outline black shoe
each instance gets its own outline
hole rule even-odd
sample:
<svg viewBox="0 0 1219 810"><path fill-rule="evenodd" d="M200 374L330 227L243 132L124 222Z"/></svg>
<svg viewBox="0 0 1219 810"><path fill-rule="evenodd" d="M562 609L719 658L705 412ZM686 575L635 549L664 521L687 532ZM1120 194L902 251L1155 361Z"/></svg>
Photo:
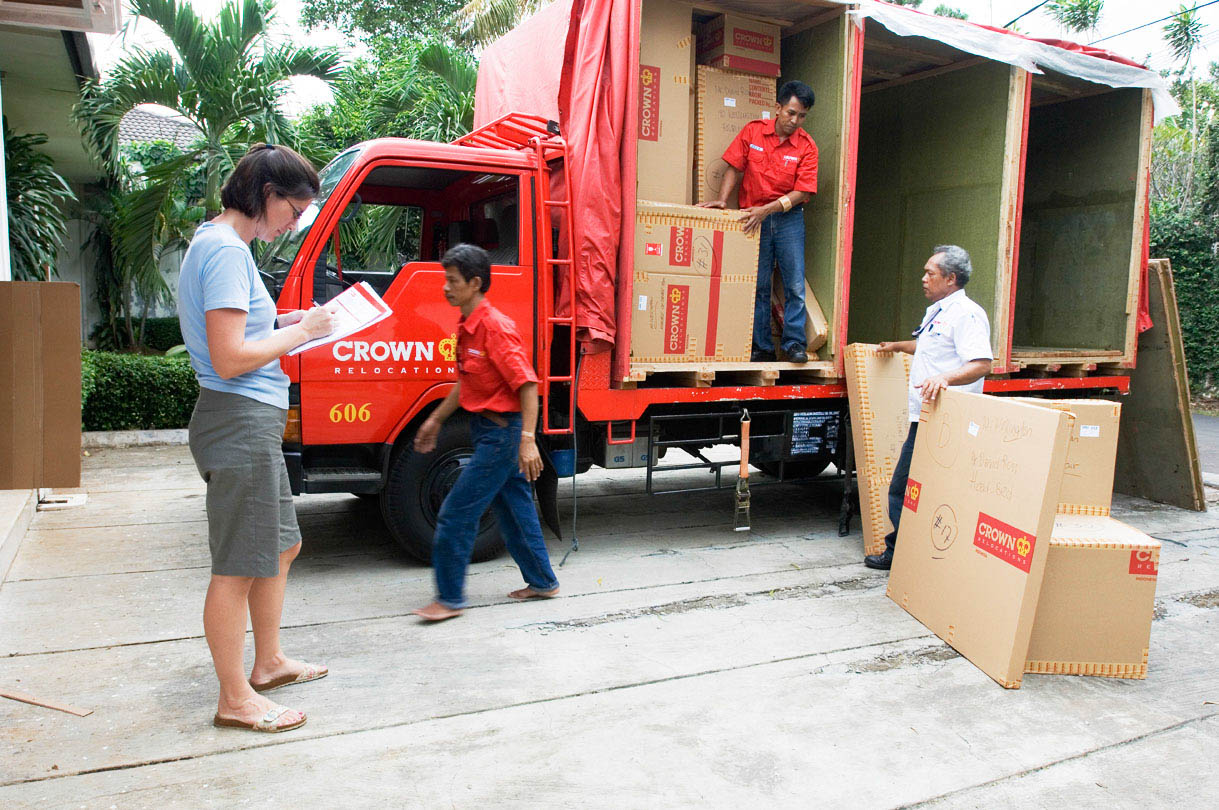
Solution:
<svg viewBox="0 0 1219 810"><path fill-rule="evenodd" d="M756 350L752 352L751 358L751 362L776 362L776 356L774 351Z"/></svg>
<svg viewBox="0 0 1219 810"><path fill-rule="evenodd" d="M887 550L880 554L865 556L864 561L865 566L872 569L883 570L890 570L894 553L891 550Z"/></svg>
<svg viewBox="0 0 1219 810"><path fill-rule="evenodd" d="M789 362L800 364L808 363L808 353L802 348L798 348L788 352L788 358Z"/></svg>

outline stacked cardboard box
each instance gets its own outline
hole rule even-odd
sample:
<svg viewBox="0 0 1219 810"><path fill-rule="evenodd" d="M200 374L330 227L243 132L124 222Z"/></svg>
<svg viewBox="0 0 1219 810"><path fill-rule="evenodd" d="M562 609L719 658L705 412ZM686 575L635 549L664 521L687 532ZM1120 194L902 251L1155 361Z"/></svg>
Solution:
<svg viewBox="0 0 1219 810"><path fill-rule="evenodd" d="M1023 672L1100 675L1129 678L1145 677L1159 553L1159 542L1109 517L1118 410L1111 402L1003 399L948 390L937 405L923 407L888 595L1004 686L1018 689Z"/></svg>
<svg viewBox="0 0 1219 810"><path fill-rule="evenodd" d="M774 79L700 65L697 69L697 117L695 147L695 191L698 202L718 199L726 164L720 156L747 123L754 120L772 118L775 106L776 88ZM736 198L732 196L727 203L733 208L739 207Z"/></svg>
<svg viewBox="0 0 1219 810"><path fill-rule="evenodd" d="M728 211L642 201L637 205L631 346L633 363L663 363L699 361L748 361L752 345L752 306L741 306L741 301L753 301L758 250L757 233L746 234L736 216Z"/></svg>
<svg viewBox="0 0 1219 810"><path fill-rule="evenodd" d="M694 106L694 81L695 53L692 31L692 7L662 0L644 0L640 39L640 53L637 162L637 195L639 199L686 204L693 202L690 155L694 144L695 111Z"/></svg>
<svg viewBox="0 0 1219 810"><path fill-rule="evenodd" d="M774 78L780 76L780 31L779 26L731 14L722 14L699 26L697 40L698 64L749 72Z"/></svg>

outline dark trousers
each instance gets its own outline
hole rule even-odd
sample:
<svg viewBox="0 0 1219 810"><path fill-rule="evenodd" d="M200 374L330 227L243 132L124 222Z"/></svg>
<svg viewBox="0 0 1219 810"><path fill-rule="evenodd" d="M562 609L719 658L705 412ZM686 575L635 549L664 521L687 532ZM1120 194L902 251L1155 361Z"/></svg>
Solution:
<svg viewBox="0 0 1219 810"><path fill-rule="evenodd" d="M906 439L902 446L888 492L888 499L889 517L894 529L885 538L886 547L890 554L894 550L904 501L904 496L919 422L912 422Z"/></svg>

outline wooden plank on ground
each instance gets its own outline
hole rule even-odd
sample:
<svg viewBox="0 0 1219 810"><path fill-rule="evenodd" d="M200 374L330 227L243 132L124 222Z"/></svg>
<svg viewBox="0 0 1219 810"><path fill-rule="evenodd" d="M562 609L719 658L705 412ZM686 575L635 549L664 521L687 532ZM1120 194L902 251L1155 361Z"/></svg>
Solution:
<svg viewBox="0 0 1219 810"><path fill-rule="evenodd" d="M1124 397L1115 478L1115 491L1196 511L1205 511L1205 499L1190 407L1187 371L1171 270L1167 260L1151 260L1149 267L1149 300L1153 327L1140 335L1135 367L1131 373L1130 395Z"/></svg>
<svg viewBox="0 0 1219 810"><path fill-rule="evenodd" d="M6 698L33 705L72 714L82 718L93 713L93 709L84 709L70 705L36 697L25 693L8 690L0 690L0 697Z"/></svg>

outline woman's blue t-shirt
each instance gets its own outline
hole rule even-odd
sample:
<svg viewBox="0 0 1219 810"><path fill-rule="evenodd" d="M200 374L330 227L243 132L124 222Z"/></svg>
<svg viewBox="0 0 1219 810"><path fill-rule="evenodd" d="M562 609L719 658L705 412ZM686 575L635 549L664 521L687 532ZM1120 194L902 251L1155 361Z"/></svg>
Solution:
<svg viewBox="0 0 1219 810"><path fill-rule="evenodd" d="M231 226L215 223L204 223L197 229L182 263L178 291L178 312L184 341L200 386L207 389L238 394L287 410L289 381L277 359L257 369L227 380L221 378L212 365L207 343L205 312L216 309L237 309L247 312L245 341L269 338L275 329L276 307L260 278L250 250Z"/></svg>

